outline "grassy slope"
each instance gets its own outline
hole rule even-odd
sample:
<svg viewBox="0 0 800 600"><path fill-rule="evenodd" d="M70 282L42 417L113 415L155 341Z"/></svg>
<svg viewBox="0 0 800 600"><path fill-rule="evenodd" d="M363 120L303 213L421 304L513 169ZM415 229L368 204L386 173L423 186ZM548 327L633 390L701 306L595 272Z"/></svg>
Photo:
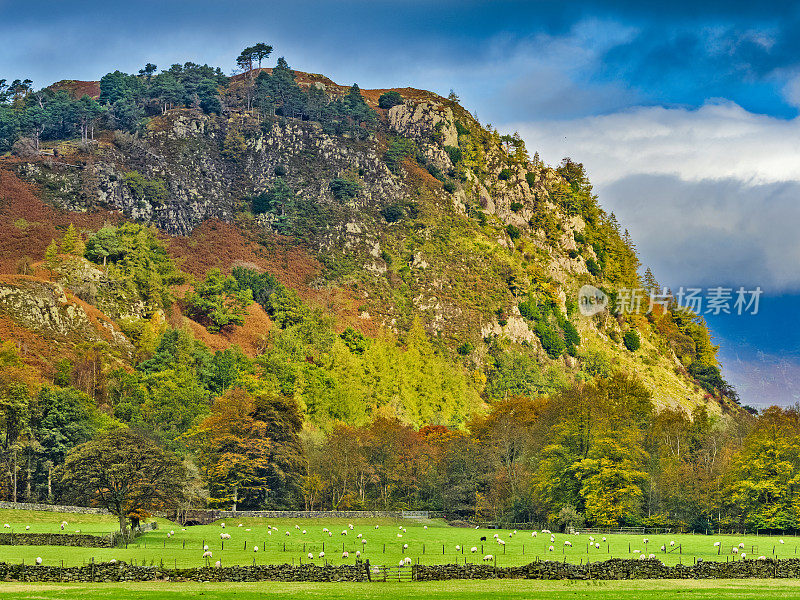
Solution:
<svg viewBox="0 0 800 600"><path fill-rule="evenodd" d="M666 564L691 564L697 557L706 560L742 560L730 550L742 542L749 559L761 555L794 558L800 545L800 537L783 537L785 544L779 544L779 538L759 536L648 535L649 543L645 547L642 535L607 535L607 542L602 543L602 535L594 535L601 548L587 548L590 536L557 534L552 544L549 535L540 534L534 539L529 531L521 531L511 538L507 530L479 530L449 527L440 522L431 522L426 530L422 524L411 521L361 519L350 521L339 519L239 519L227 521L224 529L218 524L185 528L160 520L158 530L146 533L126 549L69 548L50 546L0 546L0 561L32 563L38 555L46 565L77 565L114 559L137 563L158 564L163 560L165 566L184 568L204 565L202 545L207 544L213 553L212 561L221 560L223 565L244 564L275 564L308 562L307 553L314 552L314 564L353 564L356 550L360 548L373 564L397 565L403 555L425 564L480 563L484 554L494 554L498 566L522 565L537 559L567 560L572 562L601 561L611 558L635 558L637 550L653 553ZM64 515L56 513L24 513L20 511L0 511L0 520L13 526L13 531L24 531L25 525L31 525L30 532L58 532L61 519L69 522L68 532L79 528L83 533L106 533L114 530L114 518L107 516L85 515ZM506 542L505 550L492 539L497 532ZM673 539L676 543L672 552L662 553L659 549L662 544L669 548ZM342 545L351 555L347 560L342 558ZM225 543L219 537L222 532L232 535ZM360 533L369 541L363 545L356 536ZM720 540L722 547L720 554L712 544ZM268 524L279 529L269 535ZM317 554L324 549L325 557L321 560ZM169 530L175 530L175 536L167 538ZM572 542L572 547L564 547L564 540ZM340 535L343 528L349 532L347 536ZM334 535L322 532L327 527ZM474 554L469 551L473 546L478 550ZM485 542L480 541L481 535L489 539ZM404 554L403 544L409 545Z"/></svg>

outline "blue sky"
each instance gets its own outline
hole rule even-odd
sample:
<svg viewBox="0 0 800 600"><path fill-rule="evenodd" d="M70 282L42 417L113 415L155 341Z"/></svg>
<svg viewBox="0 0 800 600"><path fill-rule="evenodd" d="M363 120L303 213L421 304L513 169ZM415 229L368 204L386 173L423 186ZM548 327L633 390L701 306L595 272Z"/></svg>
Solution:
<svg viewBox="0 0 800 600"><path fill-rule="evenodd" d="M446 94L452 87L481 120L509 132L516 130L551 164L567 154L586 165L602 203L630 229L642 257L663 284L674 286L761 286L765 292L759 316L710 318L727 376L737 385L745 402L758 406L800 401L800 330L793 308L800 300L800 251L796 231L800 217L800 2L683 1L656 4L621 0L606 2L420 2L416 1L274 2L151 1L116 3L90 1L46 2L0 0L0 79L31 78L39 87L60 79L95 79L116 68L134 73L148 60L162 67L189 60L231 69L242 46L265 40L296 69L324 73L341 84L356 82L363 87L420 87Z"/></svg>

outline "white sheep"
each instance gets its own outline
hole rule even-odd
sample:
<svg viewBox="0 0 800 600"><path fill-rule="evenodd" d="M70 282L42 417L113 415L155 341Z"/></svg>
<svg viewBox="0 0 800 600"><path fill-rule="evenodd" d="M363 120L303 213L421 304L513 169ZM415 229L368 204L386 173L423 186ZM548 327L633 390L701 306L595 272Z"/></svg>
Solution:
<svg viewBox="0 0 800 600"><path fill-rule="evenodd" d="M354 528L353 524L349 524L349 529L351 530L355 529Z"/></svg>
<svg viewBox="0 0 800 600"><path fill-rule="evenodd" d="M304 535L308 532L305 530L306 529L302 530L302 534Z"/></svg>
<svg viewBox="0 0 800 600"><path fill-rule="evenodd" d="M635 549L631 552L637 554L641 552L639 551L641 550Z"/></svg>
<svg viewBox="0 0 800 600"><path fill-rule="evenodd" d="M403 537L402 534L398 533L397 536L397 538L401 538Z"/></svg>
<svg viewBox="0 0 800 600"><path fill-rule="evenodd" d="M363 536L363 534L359 533L357 536L358 539L361 539Z"/></svg>
<svg viewBox="0 0 800 600"><path fill-rule="evenodd" d="M406 557L404 560L405 565L410 565L412 564L412 560L410 557Z"/></svg>
<svg viewBox="0 0 800 600"><path fill-rule="evenodd" d="M359 558L361 556L361 552L360 551L356 551L356 558Z"/></svg>
<svg viewBox="0 0 800 600"><path fill-rule="evenodd" d="M552 545L550 545L548 549L551 552L555 551L554 550L554 546Z"/></svg>
<svg viewBox="0 0 800 600"><path fill-rule="evenodd" d="M401 559L398 564L398 566L403 567L404 565L405 564L403 559Z"/></svg>
<svg viewBox="0 0 800 600"><path fill-rule="evenodd" d="M401 526L399 526L398 529L401 530L404 528Z"/></svg>
<svg viewBox="0 0 800 600"><path fill-rule="evenodd" d="M741 558L744 559L746 558L746 553L742 552L744 553L741 553Z"/></svg>
<svg viewBox="0 0 800 600"><path fill-rule="evenodd" d="M368 542L367 541L365 538L361 540L362 545L364 545Z"/></svg>
<svg viewBox="0 0 800 600"><path fill-rule="evenodd" d="M496 533L492 536L496 539L499 538L499 534Z"/></svg>
<svg viewBox="0 0 800 600"><path fill-rule="evenodd" d="M506 545L506 542L504 540L500 539L498 539L498 544L504 546Z"/></svg>
<svg viewBox="0 0 800 600"><path fill-rule="evenodd" d="M408 545L407 543L403 545L403 549L405 550L408 549Z"/></svg>
<svg viewBox="0 0 800 600"><path fill-rule="evenodd" d="M779 542L780 544L784 544L785 543L783 539L780 539Z"/></svg>
<svg viewBox="0 0 800 600"><path fill-rule="evenodd" d="M542 531L541 529L542 533L546 534L550 534L552 533L551 531L547 529L543 529Z"/></svg>
<svg viewBox="0 0 800 600"><path fill-rule="evenodd" d="M295 529L299 530L300 528L300 526L299 525L295 525Z"/></svg>
<svg viewBox="0 0 800 600"><path fill-rule="evenodd" d="M40 557L36 557L35 561L37 565L41 565L42 563L42 558Z"/></svg>
<svg viewBox="0 0 800 600"><path fill-rule="evenodd" d="M253 549L254 552L258 552L258 546L254 546Z"/></svg>
<svg viewBox="0 0 800 600"><path fill-rule="evenodd" d="M652 554L649 554L648 558L653 559L657 558L656 557L655 554L651 553Z"/></svg>
<svg viewBox="0 0 800 600"><path fill-rule="evenodd" d="M175 531L173 530L171 530L170 533L170 535L175 535Z"/></svg>
<svg viewBox="0 0 800 600"><path fill-rule="evenodd" d="M375 528L376 530L379 529L379 525L375 525ZM427 526L426 527L427 529Z"/></svg>
<svg viewBox="0 0 800 600"><path fill-rule="evenodd" d="M759 556L757 560L766 560L766 558L763 554L762 556Z"/></svg>
<svg viewBox="0 0 800 600"><path fill-rule="evenodd" d="M247 532L251 531L251 528L245 528L245 531L249 531ZM271 534L271 531L270 532Z"/></svg>
<svg viewBox="0 0 800 600"><path fill-rule="evenodd" d="M649 539L648 538L644 538L643 541L644 544L648 544L649 543Z"/></svg>
<svg viewBox="0 0 800 600"><path fill-rule="evenodd" d="M424 529L427 530L428 528L427 524L426 526L425 524Z"/></svg>
<svg viewBox="0 0 800 600"><path fill-rule="evenodd" d="M225 524L223 521L221 524L221 528L225 528Z"/></svg>
<svg viewBox="0 0 800 600"><path fill-rule="evenodd" d="M517 534L517 530L515 530L517 529L513 530L513 534Z"/></svg>
<svg viewBox="0 0 800 600"><path fill-rule="evenodd" d="M737 554L739 549L738 547L734 547L732 550L733 553L736 554Z"/></svg>
<svg viewBox="0 0 800 600"><path fill-rule="evenodd" d="M594 542L595 540L596 539L592 536L589 536L589 540L590 542Z"/></svg>
<svg viewBox="0 0 800 600"><path fill-rule="evenodd" d="M112 559L108 562L110 562L110 564L116 564L116 559Z"/></svg>
<svg viewBox="0 0 800 600"><path fill-rule="evenodd" d="M531 535L532 537L536 538L537 536L537 532L535 531L533 531Z"/></svg>
<svg viewBox="0 0 800 600"><path fill-rule="evenodd" d="M476 553L477 551L477 547L472 547L471 549L471 553Z"/></svg>
<svg viewBox="0 0 800 600"><path fill-rule="evenodd" d="M313 553L309 552L307 556L310 560L313 560L314 556Z"/></svg>
<svg viewBox="0 0 800 600"><path fill-rule="evenodd" d="M600 544L596 542L594 545L596 549L599 549L600 548Z"/></svg>
<svg viewBox="0 0 800 600"><path fill-rule="evenodd" d="M26 525L25 529L28 530L30 530L30 525Z"/></svg>
<svg viewBox="0 0 800 600"><path fill-rule="evenodd" d="M239 522L238 527L242 527L243 525L244 524L240 523Z"/></svg>
<svg viewBox="0 0 800 600"><path fill-rule="evenodd" d="M551 542L555 542L555 536L553 535L551 535L550 540Z"/></svg>
<svg viewBox="0 0 800 600"><path fill-rule="evenodd" d="M204 551L208 551L209 550L209 546L208 545L204 545L203 547Z"/></svg>
<svg viewBox="0 0 800 600"><path fill-rule="evenodd" d="M9 528L11 527L10 524L6 523L4 524L4 528Z"/></svg>
<svg viewBox="0 0 800 600"><path fill-rule="evenodd" d="M324 551L320 551L318 556L320 557L318 558L324 558L325 556L325 555Z"/></svg>
<svg viewBox="0 0 800 600"><path fill-rule="evenodd" d="M602 539L603 542L605 543L607 540L608 539L604 536Z"/></svg>
<svg viewBox="0 0 800 600"><path fill-rule="evenodd" d="M342 555L342 558L347 559L345 558L349 558L349 553L346 551L344 551Z"/></svg>
<svg viewBox="0 0 800 600"><path fill-rule="evenodd" d="M219 568L220 566L221 568L221 561L219 560L218 559L215 563L215 567Z"/></svg>
<svg viewBox="0 0 800 600"><path fill-rule="evenodd" d="M644 555L643 553L639 555L639 559L641 560L645 560L647 558L645 554Z"/></svg>
<svg viewBox="0 0 800 600"><path fill-rule="evenodd" d="M718 547L720 546L720 542L718 541L716 543L715 541L713 545L714 547Z"/></svg>
<svg viewBox="0 0 800 600"><path fill-rule="evenodd" d="M202 557L205 558L211 558L212 556L212 552L208 550L207 550L203 553Z"/></svg>
<svg viewBox="0 0 800 600"><path fill-rule="evenodd" d="M738 548L743 549L744 549L745 546L743 542L741 543L739 543Z"/></svg>
<svg viewBox="0 0 800 600"><path fill-rule="evenodd" d="M672 541L670 541L669 545L672 547L674 547L676 543L673 539Z"/></svg>
<svg viewBox="0 0 800 600"><path fill-rule="evenodd" d="M490 554L483 556L483 561L487 561L486 562L495 560L494 559L494 556Z"/></svg>
<svg viewBox="0 0 800 600"><path fill-rule="evenodd" d="M461 550L461 546L460 545L456 545L455 547L456 551L460 551Z"/></svg>
<svg viewBox="0 0 800 600"><path fill-rule="evenodd" d="M564 546L571 547L572 547L572 543L568 540L565 540L564 542Z"/></svg>
<svg viewBox="0 0 800 600"><path fill-rule="evenodd" d="M663 544L660 548L660 549L662 552L666 551L666 546L664 545Z"/></svg>
<svg viewBox="0 0 800 600"><path fill-rule="evenodd" d="M323 528L323 530L321 530L325 533L328 533L329 531L329 529L327 528Z"/></svg>
<svg viewBox="0 0 800 600"><path fill-rule="evenodd" d="M288 531L286 531L285 534L287 537L290 536L290 532Z"/></svg>
<svg viewBox="0 0 800 600"><path fill-rule="evenodd" d="M268 535L272 535L272 530L268 530Z"/></svg>
<svg viewBox="0 0 800 600"><path fill-rule="evenodd" d="M347 530L342 530L341 535L346 536L348 535Z"/></svg>
<svg viewBox="0 0 800 600"><path fill-rule="evenodd" d="M509 532L508 536L509 538L513 537L514 533L513 532Z"/></svg>

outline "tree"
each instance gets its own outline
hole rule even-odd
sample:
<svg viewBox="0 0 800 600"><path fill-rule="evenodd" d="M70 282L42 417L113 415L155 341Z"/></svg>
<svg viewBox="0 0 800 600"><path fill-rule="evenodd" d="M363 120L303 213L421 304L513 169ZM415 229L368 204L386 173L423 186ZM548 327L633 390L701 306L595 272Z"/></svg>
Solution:
<svg viewBox="0 0 800 600"><path fill-rule="evenodd" d="M631 329L624 333L623 342L625 346L629 351L634 352L640 348L641 344L641 340L638 334L635 329Z"/></svg>
<svg viewBox="0 0 800 600"><path fill-rule="evenodd" d="M58 480L64 495L73 500L86 502L106 509L118 518L121 532L126 532L126 519L136 520L156 510L176 507L181 500L187 475L184 465L175 454L166 450L153 440L138 432L125 428L117 428L104 433L72 449L67 455L64 465L58 471Z"/></svg>
<svg viewBox="0 0 800 600"><path fill-rule="evenodd" d="M206 325L210 332L217 332L221 330L230 329L237 325L243 325L247 306L252 303L252 291L248 289L242 290L233 276L224 277L219 269L212 269L207 275L205 280L194 284L194 291L187 294L184 299L188 314Z"/></svg>
<svg viewBox="0 0 800 600"><path fill-rule="evenodd" d="M264 43L258 43L250 49L253 59L258 61L258 67L260 71L262 60L266 58L272 53L273 47Z"/></svg>
<svg viewBox="0 0 800 600"><path fill-rule="evenodd" d="M140 69L139 75L145 77L148 83L149 83L153 74L157 69L156 65L148 62L143 69Z"/></svg>
<svg viewBox="0 0 800 600"><path fill-rule="evenodd" d="M403 99L399 92L393 90L388 92L383 93L379 98L379 107L385 109L389 109L395 106L403 103Z"/></svg>

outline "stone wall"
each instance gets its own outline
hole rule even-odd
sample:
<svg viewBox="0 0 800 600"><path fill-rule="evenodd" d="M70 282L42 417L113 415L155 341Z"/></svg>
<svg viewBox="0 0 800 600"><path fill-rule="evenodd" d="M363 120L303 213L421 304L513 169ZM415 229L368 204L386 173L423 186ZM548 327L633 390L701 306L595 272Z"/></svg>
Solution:
<svg viewBox="0 0 800 600"><path fill-rule="evenodd" d="M226 518L230 519L250 517L265 518L274 518L278 519L285 518L324 519L338 519L380 518L399 519L404 518L404 511L276 511L266 510L264 511L218 511L218 518ZM422 516L422 512L415 512L414 515L418 517Z"/></svg>
<svg viewBox="0 0 800 600"><path fill-rule="evenodd" d="M10 509L53 512L80 514L101 514L105 515L110 514L106 509L89 507L70 506L58 505L12 502L0 501L0 509Z"/></svg>
<svg viewBox="0 0 800 600"><path fill-rule="evenodd" d="M800 559L776 560L741 560L734 562L699 562L694 565L665 566L658 560L613 559L586 565L576 565L553 561L537 562L522 566L498 568L491 565L413 565L411 569L413 580L430 581L465 579L570 579L589 580L666 579L800 578ZM366 573L363 565L342 566L288 565L209 567L186 569L172 569L155 566L134 566L120 562L91 564L80 567L70 567L0 564L0 581L68 582L165 581L243 581L325 582L366 581Z"/></svg>
<svg viewBox="0 0 800 600"><path fill-rule="evenodd" d="M111 548L117 546L118 535L97 536L88 534L34 533L22 533L0 532L0 545L9 545L20 546L24 545L49 546L71 546L99 548Z"/></svg>

